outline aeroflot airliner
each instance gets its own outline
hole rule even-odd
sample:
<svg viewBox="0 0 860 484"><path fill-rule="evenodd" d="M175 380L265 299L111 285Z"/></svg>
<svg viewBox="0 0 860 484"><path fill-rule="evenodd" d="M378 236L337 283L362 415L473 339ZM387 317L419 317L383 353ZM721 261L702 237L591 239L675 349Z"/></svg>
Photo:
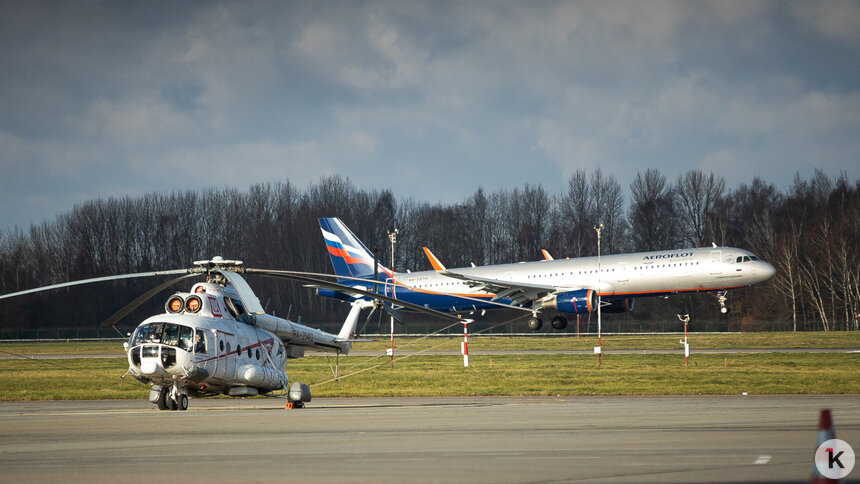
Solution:
<svg viewBox="0 0 860 484"><path fill-rule="evenodd" d="M552 327L562 330L568 324L565 316L596 311L599 296L602 312L624 312L632 310L634 298L692 292L716 292L723 313L727 312L725 292L731 289L745 287L767 281L775 275L775 268L746 250L727 247L695 248L611 255L564 259L448 269L425 247L425 252L435 270L418 272L396 273L379 264L374 272L374 256L356 236L337 218L320 218L319 222L334 269L340 283L367 290L377 272L380 286L377 290L387 296L441 311L472 311L505 307L511 307L532 312L527 324L531 330L538 330L542 325L541 315L548 312L558 313L552 320ZM320 295L353 301L357 296L337 291L318 289Z"/></svg>

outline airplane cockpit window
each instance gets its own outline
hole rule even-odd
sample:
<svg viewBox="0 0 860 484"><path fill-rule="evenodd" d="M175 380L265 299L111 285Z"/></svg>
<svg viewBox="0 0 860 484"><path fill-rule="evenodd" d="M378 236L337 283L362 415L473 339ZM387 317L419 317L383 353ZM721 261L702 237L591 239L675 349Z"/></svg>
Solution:
<svg viewBox="0 0 860 484"><path fill-rule="evenodd" d="M738 256L736 260L736 263L749 262L754 261L758 261L759 259L755 256Z"/></svg>

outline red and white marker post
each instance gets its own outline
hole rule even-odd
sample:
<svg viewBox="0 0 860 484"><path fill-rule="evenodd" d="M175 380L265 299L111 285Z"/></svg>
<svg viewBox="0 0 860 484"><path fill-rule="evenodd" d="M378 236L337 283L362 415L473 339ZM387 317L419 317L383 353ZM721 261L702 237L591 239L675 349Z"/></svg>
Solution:
<svg viewBox="0 0 860 484"><path fill-rule="evenodd" d="M688 365L689 350L689 346L687 338L687 329L690 318L691 317L687 314L683 315L677 315L679 319L683 322L684 326L684 333L685 337L683 341L679 341L684 347L684 366L687 367Z"/></svg>
<svg viewBox="0 0 860 484"><path fill-rule="evenodd" d="M467 347L468 337L468 323L464 321L464 340L461 344L461 353L464 358L464 367L469 367L468 345Z"/></svg>

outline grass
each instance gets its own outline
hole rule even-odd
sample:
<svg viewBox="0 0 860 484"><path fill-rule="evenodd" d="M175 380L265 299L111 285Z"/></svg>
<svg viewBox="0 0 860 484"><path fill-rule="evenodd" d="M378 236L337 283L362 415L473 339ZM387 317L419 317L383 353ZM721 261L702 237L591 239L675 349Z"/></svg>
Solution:
<svg viewBox="0 0 860 484"><path fill-rule="evenodd" d="M689 342L694 351L700 349L777 348L860 348L860 332L776 332L717 334L689 334ZM578 339L574 336L556 337L512 337L469 335L471 350L498 350L539 349L550 350L569 349L590 350L597 345L597 338L591 335ZM74 341L62 342L19 343L0 343L0 352L19 354L116 354L119 358L125 355L120 341L106 341L88 342ZM684 337L676 334L661 335L612 335L602 337L602 343L605 349L680 349L679 340ZM395 347L403 350L416 351L430 349L459 351L462 337L454 336L427 338L408 338L395 336ZM374 341L356 343L352 348L357 351L373 351L384 352L390 345L388 338Z"/></svg>
<svg viewBox="0 0 860 484"><path fill-rule="evenodd" d="M291 380L308 383L315 397L362 396L578 395L644 395L725 394L860 394L860 354L832 353L767 353L769 354L694 355L685 369L681 355L606 355L600 368L595 355L537 355L471 356L469 368L462 367L462 356L402 356L391 369L388 358L354 357L341 358L341 380L331 381L330 358L315 356L290 361L287 372ZM127 369L126 360L117 359L35 360L0 360L0 400L145 399L149 388L128 377L123 380L118 379Z"/></svg>
<svg viewBox="0 0 860 484"><path fill-rule="evenodd" d="M687 339L693 349L779 348L860 348L860 332L768 332L764 333L699 334L690 334ZM576 336L554 337L508 337L477 335L469 335L469 349L492 350L541 349L552 350L566 349L571 350L590 350L597 345L597 337L592 335L576 338ZM607 349L680 349L679 339L683 339L683 335L673 334L661 335L611 335L602 337L602 345ZM442 350L458 351L463 337L417 338L400 338L395 335L395 348L416 351L431 348ZM377 341L357 343L352 349L359 351L383 351L390 346L390 339L381 339Z"/></svg>

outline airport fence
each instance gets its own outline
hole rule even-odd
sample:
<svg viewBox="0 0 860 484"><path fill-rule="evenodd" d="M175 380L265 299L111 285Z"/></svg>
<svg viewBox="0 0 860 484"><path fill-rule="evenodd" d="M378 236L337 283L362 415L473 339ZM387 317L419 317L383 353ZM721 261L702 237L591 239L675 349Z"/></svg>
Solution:
<svg viewBox="0 0 860 484"><path fill-rule="evenodd" d="M123 340L135 328L96 328L0 328L0 340L11 341L20 340ZM499 324L493 321L476 321L470 324L469 334L548 336L597 334L597 322L581 320L578 328L575 319L568 322L567 328L561 330L553 329L549 321L545 321L541 330L534 332L528 330L522 321ZM700 321L692 320L687 328L690 333L724 333L747 332L793 331L795 325L790 321L763 321L747 322L720 320L710 320ZM602 321L601 330L603 334L632 334L683 333L683 324L678 320L660 320L638 321L633 320L621 321ZM429 322L408 322L395 325L395 334L417 336L430 334L451 335L462 334L463 328L461 324ZM367 336L386 336L390 334L389 323L386 318L380 326L371 322L363 333ZM332 333L337 333L340 329L341 323L314 324L305 322L304 324ZM806 323L798 326L799 331L822 331L821 324Z"/></svg>

